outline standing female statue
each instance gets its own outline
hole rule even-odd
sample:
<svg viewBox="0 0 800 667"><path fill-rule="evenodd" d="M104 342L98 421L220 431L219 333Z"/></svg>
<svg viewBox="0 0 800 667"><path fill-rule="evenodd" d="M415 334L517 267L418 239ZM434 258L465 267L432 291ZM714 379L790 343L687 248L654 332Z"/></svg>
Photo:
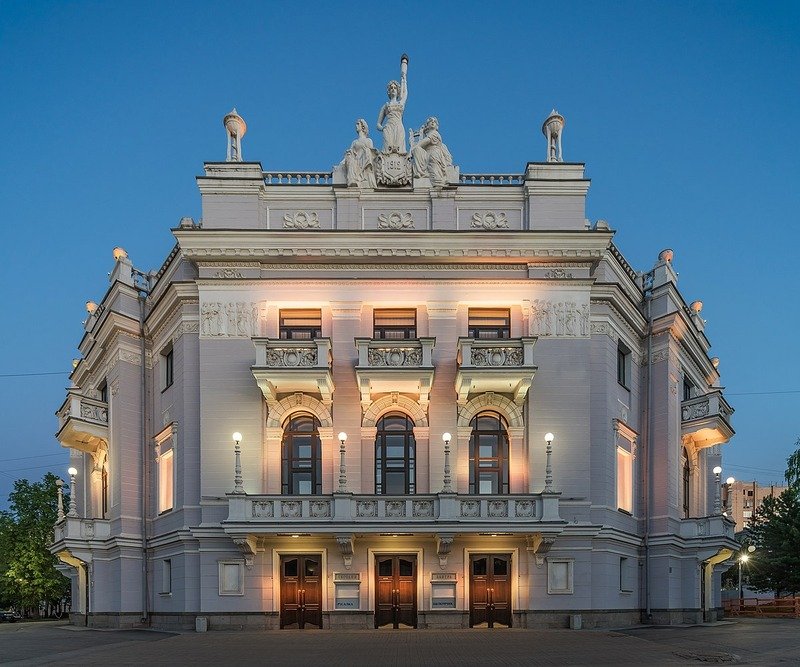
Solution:
<svg viewBox="0 0 800 667"><path fill-rule="evenodd" d="M401 59L401 79L399 83L393 79L387 86L388 101L384 104L379 113L376 128L383 133L384 144L382 149L384 153L395 152L406 153L405 132L402 120L405 104L407 100L407 76L408 57L404 53Z"/></svg>

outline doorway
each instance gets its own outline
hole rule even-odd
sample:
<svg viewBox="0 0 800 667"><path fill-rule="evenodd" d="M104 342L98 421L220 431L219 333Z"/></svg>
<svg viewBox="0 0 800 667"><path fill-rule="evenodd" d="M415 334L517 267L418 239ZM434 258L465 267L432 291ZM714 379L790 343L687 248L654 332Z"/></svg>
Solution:
<svg viewBox="0 0 800 667"><path fill-rule="evenodd" d="M417 628L417 555L376 555L376 572L375 628Z"/></svg>
<svg viewBox="0 0 800 667"><path fill-rule="evenodd" d="M470 559L470 627L486 628L511 627L512 623L511 588L511 554L471 554Z"/></svg>
<svg viewBox="0 0 800 667"><path fill-rule="evenodd" d="M310 555L289 555L281 556L280 567L280 628L308 629L318 629L322 627L321 596L321 583L322 557L318 554Z"/></svg>

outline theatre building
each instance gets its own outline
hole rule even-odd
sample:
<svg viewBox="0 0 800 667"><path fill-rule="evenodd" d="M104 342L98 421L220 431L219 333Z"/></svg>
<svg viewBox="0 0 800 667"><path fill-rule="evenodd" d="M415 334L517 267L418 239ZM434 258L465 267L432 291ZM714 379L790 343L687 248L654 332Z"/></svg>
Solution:
<svg viewBox="0 0 800 667"><path fill-rule="evenodd" d="M177 242L158 271L139 271L122 248L115 249L110 283L102 299L90 304L66 399L57 412L59 442L71 451L71 495L55 528L54 551L73 580L72 622L97 626L147 625L162 628L369 628L617 626L642 622L683 623L715 618L720 606L719 577L735 545L732 522L720 512L721 447L734 434L698 300L688 306L678 289L672 251L662 251L652 267L633 269L614 244L609 223L587 220L585 165L562 160L563 117L553 111L532 146L543 157L513 174L461 173L435 117L407 137L402 120L408 85L405 59L399 83L391 82L374 145L362 120L341 162L328 172L281 172L241 157L246 124L235 111L225 117L226 161L207 163L198 181L203 219L184 218L173 231Z"/></svg>

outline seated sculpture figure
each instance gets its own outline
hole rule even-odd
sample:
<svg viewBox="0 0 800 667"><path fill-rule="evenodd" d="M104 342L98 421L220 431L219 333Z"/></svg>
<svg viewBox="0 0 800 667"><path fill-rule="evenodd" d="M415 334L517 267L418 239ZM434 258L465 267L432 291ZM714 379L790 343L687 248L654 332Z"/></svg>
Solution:
<svg viewBox="0 0 800 667"><path fill-rule="evenodd" d="M355 126L357 137L345 153L343 163L345 167L347 183L348 187L376 188L376 181L373 160L374 149L372 140L368 136L368 125L364 119L358 119Z"/></svg>
<svg viewBox="0 0 800 667"><path fill-rule="evenodd" d="M433 187L441 187L447 184L447 168L453 165L452 157L439 132L439 124L437 117L429 117L417 135L420 140L412 146L414 177L428 177Z"/></svg>

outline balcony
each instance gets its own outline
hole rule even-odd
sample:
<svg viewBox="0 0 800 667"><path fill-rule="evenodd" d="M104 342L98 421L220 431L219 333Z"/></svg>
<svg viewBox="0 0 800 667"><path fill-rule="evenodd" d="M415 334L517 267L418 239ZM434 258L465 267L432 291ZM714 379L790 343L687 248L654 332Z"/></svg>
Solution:
<svg viewBox="0 0 800 667"><path fill-rule="evenodd" d="M361 338L355 338L355 344L359 354L356 372L361 398L361 402L365 409L372 402L374 395L396 392L418 396L418 401L423 410L427 409L434 373L432 361L432 352L436 338L423 338L404 340L392 340Z"/></svg>
<svg viewBox="0 0 800 667"><path fill-rule="evenodd" d="M706 517L684 519L680 520L679 536L685 539L703 539L724 537L732 540L734 537L734 530L735 526L734 522L721 515L714 515Z"/></svg>
<svg viewBox="0 0 800 667"><path fill-rule="evenodd" d="M361 533L412 532L483 532L500 533L561 532L564 523L559 516L559 494L528 494L493 496L479 495L433 494L402 496L347 494L302 496L296 495L263 495L229 494L229 515L224 524L228 534L264 534L308 532L323 533L354 531ZM549 529L541 524L552 524Z"/></svg>
<svg viewBox="0 0 800 667"><path fill-rule="evenodd" d="M76 449L89 453L95 452L100 445L108 442L108 404L103 401L85 396L76 391L69 391L65 401L56 413L58 418L59 428L56 437L62 446Z"/></svg>
<svg viewBox="0 0 800 667"><path fill-rule="evenodd" d="M692 443L699 449L727 442L735 433L730 424L730 420L733 410L724 399L720 390L715 390L707 394L686 400L681 403L681 415L682 437L684 444Z"/></svg>
<svg viewBox="0 0 800 667"><path fill-rule="evenodd" d="M263 338L252 338L256 351L256 363L252 368L253 374L269 405L273 405L278 401L280 396L299 392L319 395L324 404L330 405L334 388L331 367L331 342L329 338L319 338L311 340L287 340Z"/></svg>
<svg viewBox="0 0 800 667"><path fill-rule="evenodd" d="M110 521L106 519L88 519L68 516L63 520L57 523L54 530L54 541L56 544L60 542L79 541L102 540L106 539L110 537Z"/></svg>
<svg viewBox="0 0 800 667"><path fill-rule="evenodd" d="M490 392L510 394L517 405L522 404L534 378L536 367L533 362L533 349L537 339L532 336L512 339L482 339L458 338L458 358L459 364L455 384L459 406L466 404L471 394Z"/></svg>

